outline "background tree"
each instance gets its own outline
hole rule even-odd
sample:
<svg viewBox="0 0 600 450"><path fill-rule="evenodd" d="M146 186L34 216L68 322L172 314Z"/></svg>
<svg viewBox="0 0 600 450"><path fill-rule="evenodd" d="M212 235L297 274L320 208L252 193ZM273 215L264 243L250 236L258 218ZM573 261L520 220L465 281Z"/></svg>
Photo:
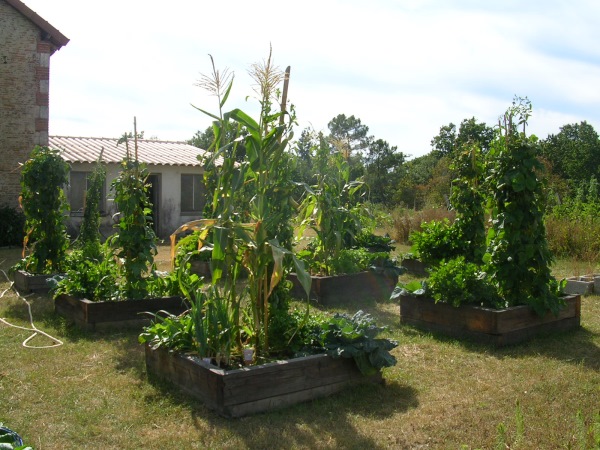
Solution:
<svg viewBox="0 0 600 450"><path fill-rule="evenodd" d="M462 120L457 132L456 126L452 123L440 128L440 133L432 139L431 144L435 154L439 157L452 155L460 148L469 143L477 144L481 149L483 153L487 152L494 137L494 130L484 123L480 123L473 117L471 118Z"/></svg>
<svg viewBox="0 0 600 450"><path fill-rule="evenodd" d="M330 132L328 137L334 151L340 152L350 166L350 179L354 179L358 178L364 174L364 167L362 159L363 153L368 147L373 138L368 136L369 127L361 123L361 120L352 115L348 117L343 114L339 114L328 123L328 128Z"/></svg>
<svg viewBox="0 0 600 450"><path fill-rule="evenodd" d="M429 153L405 162L400 169L403 174L394 198L394 202L409 208L420 209L425 205L425 188L433 176L433 170L441 159L433 152Z"/></svg>
<svg viewBox="0 0 600 450"><path fill-rule="evenodd" d="M540 143L542 155L551 163L554 173L569 181L572 188L582 182L588 182L593 175L600 180L600 140L598 134L591 125L584 121L580 123L564 125L556 135L550 135Z"/></svg>
<svg viewBox="0 0 600 450"><path fill-rule="evenodd" d="M212 126L208 126L203 132L199 130L195 133L193 137L187 141L187 143L194 146L204 150L208 150L211 146L214 140L214 134Z"/></svg>
<svg viewBox="0 0 600 450"><path fill-rule="evenodd" d="M388 206L393 205L393 198L399 182L403 175L402 166L405 159L404 155L397 151L397 146L392 146L387 142L381 139L377 139L369 144L365 157L365 174L364 179L370 190L370 200L374 203L382 203Z"/></svg>

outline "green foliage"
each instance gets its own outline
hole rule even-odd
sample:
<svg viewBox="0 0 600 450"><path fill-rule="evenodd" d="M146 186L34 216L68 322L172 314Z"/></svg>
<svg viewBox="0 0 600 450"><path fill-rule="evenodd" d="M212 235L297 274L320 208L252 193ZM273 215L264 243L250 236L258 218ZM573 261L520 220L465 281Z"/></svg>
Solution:
<svg viewBox="0 0 600 450"><path fill-rule="evenodd" d="M477 145L486 153L494 137L494 130L483 123L478 123L474 117L468 119L464 119L461 123L457 133L456 126L452 123L440 128L440 133L432 139L431 144L435 154L439 156L450 156L460 150L464 145Z"/></svg>
<svg viewBox="0 0 600 450"><path fill-rule="evenodd" d="M87 255L84 250L75 249L68 255L66 273L64 277L57 277L54 288L54 296L65 294L94 301L107 301L121 299L122 293L119 288L119 270L110 250L106 245L101 245L98 255L93 258Z"/></svg>
<svg viewBox="0 0 600 450"><path fill-rule="evenodd" d="M26 220L26 234L23 246L28 247L29 253L24 262L24 269L33 273L54 273L63 271L64 259L68 245L68 238L64 221L64 214L68 207L63 189L68 181L69 165L60 157L58 150L52 150L47 147L36 146L22 168L21 175L21 202Z"/></svg>
<svg viewBox="0 0 600 450"><path fill-rule="evenodd" d="M428 284L427 280L420 281L418 280L414 280L406 284L399 282L392 293L390 299L392 301L397 301L400 297L404 295L417 296L424 296L428 291Z"/></svg>
<svg viewBox="0 0 600 450"><path fill-rule="evenodd" d="M330 174L319 174L317 184L313 186L304 185L306 192L300 207L299 217L301 222L298 233L301 237L308 226L316 232L313 257L316 266L322 269L325 275L331 275L330 262L336 259L341 250L355 245L355 238L362 230L363 217L369 213L359 202L359 196L363 191L364 185L363 181L350 181L350 172L348 164L340 156L333 161L338 169Z"/></svg>
<svg viewBox="0 0 600 450"><path fill-rule="evenodd" d="M485 252L486 239L485 222L485 194L482 188L484 168L481 159L481 150L474 144L464 146L456 152L450 168L456 173L456 177L453 181L450 201L452 206L456 211L456 218L453 226L462 243L463 254L468 261L480 263Z"/></svg>
<svg viewBox="0 0 600 450"><path fill-rule="evenodd" d="M562 303L555 290L556 282L551 275L550 270L552 259L546 238L543 217L544 207L540 200L542 187L536 171L541 169L541 165L536 156L537 147L534 139L527 138L524 132L518 132L517 127L522 125L524 130L531 111L531 105L527 99L516 99L502 119L498 135L490 150L489 173L487 180L492 209L492 226L488 234L488 246L484 259L489 276L508 305L528 304L539 314L543 314L549 310L557 314Z"/></svg>
<svg viewBox="0 0 600 450"><path fill-rule="evenodd" d="M145 275L151 270L157 250L156 245L157 239L151 226L151 212L146 183L148 172L144 165L130 158L128 150L127 157L121 162L121 170L118 177L111 183L115 194L114 202L118 210L118 216L117 233L110 237L108 241L113 249L115 255L121 262L119 267L123 275L125 297L133 299L144 298L147 294L147 289Z"/></svg>
<svg viewBox="0 0 600 450"><path fill-rule="evenodd" d="M371 315L358 310L352 317L346 314L336 314L323 324L319 339L321 346L329 355L334 357L353 358L361 372L365 375L371 375L385 367L390 367L396 364L396 358L388 352L399 345L396 341L376 337L380 332L385 331L385 327L377 327Z"/></svg>
<svg viewBox="0 0 600 450"><path fill-rule="evenodd" d="M292 232L290 220L294 212L291 199L293 187L290 178L291 171L286 150L292 135L292 125L295 121L293 109L289 112L274 110L273 105L278 105L278 85L283 79L283 75L273 64L270 58L262 64L253 65L250 74L257 83L261 115L257 121L239 109L224 113L223 108L232 86L232 79L223 76L213 65L213 76L203 78L201 85L208 88L219 100L219 114L201 111L213 118L214 141L209 149L213 152L205 162L205 173L210 173L214 185L213 196L208 203L209 219L198 221L198 226L213 245L211 264L213 285L221 280L237 325L241 321L240 295L236 280L243 267L247 272L253 331L251 335L256 352L269 352L268 331L270 304L282 298L279 284L286 270L285 257L289 255L296 265L297 272L305 273L303 267L291 252ZM241 145L246 157L235 160ZM301 278L309 291L310 279L307 275ZM238 337L236 346L241 347L242 342Z"/></svg>
<svg viewBox="0 0 600 450"><path fill-rule="evenodd" d="M344 114L339 114L328 123L328 128L331 132L327 138L332 147L333 151L343 158L348 164L351 179L356 179L363 175L362 152L368 147L372 140L372 137L368 136L369 127L361 123L361 120L352 115L348 117Z"/></svg>
<svg viewBox="0 0 600 450"><path fill-rule="evenodd" d="M541 154L550 161L555 172L575 186L581 182L589 180L593 176L600 179L600 138L591 124L584 121L580 123L564 125L556 135L550 135L540 143Z"/></svg>
<svg viewBox="0 0 600 450"><path fill-rule="evenodd" d="M374 234L366 231L360 233L356 235L355 240L355 246L359 248L364 248L368 249L372 251L383 252L389 253L395 249L394 242L388 235L383 236Z"/></svg>
<svg viewBox="0 0 600 450"><path fill-rule="evenodd" d="M23 244L25 225L25 217L23 213L14 208L7 206L2 206L0 209L0 247L7 246L18 246Z"/></svg>
<svg viewBox="0 0 600 450"><path fill-rule="evenodd" d="M598 182L594 176L588 181L581 181L572 195L563 198L561 203L546 209L545 219L549 248L556 257L573 258L594 263L600 254L600 196L598 192Z"/></svg>
<svg viewBox="0 0 600 450"><path fill-rule="evenodd" d="M66 275L62 276L55 276L51 282L54 297L64 294L80 298L85 298L91 301L107 301L130 300L122 272L119 268L111 248L105 243L100 246L99 254L94 258L88 257L82 249L75 249L68 255ZM146 288L146 297L156 298L178 296L182 294L180 287L179 277L181 276L179 268L170 273L158 272L153 270L149 276L145 278ZM189 277L189 275L184 271L184 276Z"/></svg>
<svg viewBox="0 0 600 450"><path fill-rule="evenodd" d="M286 310L279 308L274 308L269 317L269 341L273 352L278 355L290 357L310 353L309 349L319 347L319 337L322 324L328 319L324 314L314 309L309 312L305 309L294 308Z"/></svg>
<svg viewBox="0 0 600 450"><path fill-rule="evenodd" d="M396 264L389 258L389 252L373 252L365 248L341 249L336 256L324 261L314 258L317 241L313 240L304 250L298 252L297 256L307 264L311 273L328 273L328 275L352 274L368 270L372 267L392 267Z"/></svg>
<svg viewBox="0 0 600 450"><path fill-rule="evenodd" d="M150 345L153 349L162 348L179 351L188 351L194 348L194 344L193 335L194 337L192 316L188 314L184 314L177 316L164 312L159 312L154 315L154 319L152 324L144 328L144 331L139 335L139 343Z"/></svg>
<svg viewBox="0 0 600 450"><path fill-rule="evenodd" d="M101 236L99 231L100 221L100 206L102 199L102 191L106 178L106 170L101 162L102 154L101 154L95 167L88 180L88 187L85 198L85 202L82 222L80 228L80 233L76 243L83 251L85 257L96 258L100 256L101 252Z"/></svg>
<svg viewBox="0 0 600 450"><path fill-rule="evenodd" d="M421 223L421 230L410 233L410 240L413 244L411 250L420 260L429 265L434 265L445 259L451 259L462 254L463 250L463 243L457 228L452 225L448 219L444 219Z"/></svg>
<svg viewBox="0 0 600 450"><path fill-rule="evenodd" d="M205 290L201 287L197 287L190 298L191 304L190 316L192 320L195 339L195 349L200 357L208 357L215 358L218 366L223 362L228 365L230 357L231 350L239 335L239 326L230 300L226 297L229 293L213 285Z"/></svg>
<svg viewBox="0 0 600 450"><path fill-rule="evenodd" d="M212 245L204 242L199 231L194 231L177 242L174 265L177 267L181 266L184 261L186 262L194 260L209 262L212 257Z"/></svg>
<svg viewBox="0 0 600 450"><path fill-rule="evenodd" d="M397 186L404 175L404 169L403 165L405 160L403 153L397 151L397 146L390 146L388 142L379 139L374 140L369 143L365 157L365 172L364 179L370 190L370 201L383 204L389 206L393 205L394 194L397 190Z"/></svg>
<svg viewBox="0 0 600 450"><path fill-rule="evenodd" d="M33 450L32 446L24 445L22 439L17 433L10 429L3 426L3 423L0 422L0 449L9 450Z"/></svg>
<svg viewBox="0 0 600 450"><path fill-rule="evenodd" d="M468 261L462 256L449 260L444 260L430 271L427 286L427 293L437 302L448 303L456 307L465 304L474 304L499 309L504 306L504 301L498 294L494 286L487 280L486 273L482 272L480 266Z"/></svg>
<svg viewBox="0 0 600 450"><path fill-rule="evenodd" d="M374 266L383 267L389 262L391 263L388 252L372 252L364 248L359 248L355 249L344 249L340 251L336 258L329 261L330 274L349 274L361 272L369 269Z"/></svg>

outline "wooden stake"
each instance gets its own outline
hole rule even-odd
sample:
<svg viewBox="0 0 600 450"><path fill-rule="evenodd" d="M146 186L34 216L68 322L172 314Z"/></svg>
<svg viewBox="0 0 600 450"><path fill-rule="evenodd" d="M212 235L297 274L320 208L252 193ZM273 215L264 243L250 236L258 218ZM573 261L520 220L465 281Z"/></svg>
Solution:
<svg viewBox="0 0 600 450"><path fill-rule="evenodd" d="M286 111L287 96L289 84L290 74L291 68L289 65L286 69L285 73L283 90L282 94L281 107L280 126L284 124L284 114Z"/></svg>

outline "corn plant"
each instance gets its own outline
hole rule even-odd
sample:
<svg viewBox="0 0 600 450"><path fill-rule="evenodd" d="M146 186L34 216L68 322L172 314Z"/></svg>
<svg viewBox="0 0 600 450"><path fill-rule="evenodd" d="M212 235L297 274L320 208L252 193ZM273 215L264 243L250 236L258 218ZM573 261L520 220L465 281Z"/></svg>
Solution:
<svg viewBox="0 0 600 450"><path fill-rule="evenodd" d="M258 352L268 352L269 307L285 271L284 258L290 255L308 294L310 287L310 280L303 267L286 245L291 245L292 234L290 220L293 210L290 202L292 189L285 151L292 136L293 115L283 111L274 112L273 104L278 86L282 80L282 74L275 68L270 55L266 62L252 66L251 74L257 83L260 107L259 119L255 120L240 109L222 112L232 87L233 77L217 70L212 59L213 72L211 77L204 77L200 84L217 97L220 110L215 114L199 109L213 119L214 141L210 148L212 154L205 162L205 173L209 173L214 190L209 201L208 211L212 217L192 222L181 227L172 235L172 249L177 234L186 229L199 229L201 238L212 242L212 284L223 283L222 295L228 303L232 313L234 327L239 330L244 328L240 322L243 315L242 300L248 294L252 312L252 343ZM239 290L236 281L243 268L248 274L247 290ZM241 350L242 340L239 332L236 344ZM239 157L237 152L243 147L244 157Z"/></svg>
<svg viewBox="0 0 600 450"><path fill-rule="evenodd" d="M313 266L319 267L319 271L329 276L332 271L332 263L342 249L351 247L355 241L362 228L362 217L365 213L359 202L360 194L364 192L364 183L360 180L350 180L350 169L348 164L341 156L333 158L333 162L337 170L317 174L317 182L313 187L303 183L305 190L305 195L300 206L300 226L298 232L299 237L304 234L305 229L309 227L315 231L316 237L312 251Z"/></svg>

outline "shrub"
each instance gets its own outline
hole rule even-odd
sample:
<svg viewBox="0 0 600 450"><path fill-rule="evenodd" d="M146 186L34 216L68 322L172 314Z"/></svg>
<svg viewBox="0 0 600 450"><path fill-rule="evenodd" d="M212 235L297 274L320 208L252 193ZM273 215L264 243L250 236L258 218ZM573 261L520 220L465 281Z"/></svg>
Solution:
<svg viewBox="0 0 600 450"><path fill-rule="evenodd" d="M5 246L20 246L23 244L25 221L25 217L23 213L14 208L6 206L0 207L0 247Z"/></svg>
<svg viewBox="0 0 600 450"><path fill-rule="evenodd" d="M445 259L450 259L462 254L464 250L464 244L461 239L458 229L451 224L447 218L440 221L430 221L421 225L421 231L413 232L410 237L413 243L412 252L426 264L434 265Z"/></svg>

